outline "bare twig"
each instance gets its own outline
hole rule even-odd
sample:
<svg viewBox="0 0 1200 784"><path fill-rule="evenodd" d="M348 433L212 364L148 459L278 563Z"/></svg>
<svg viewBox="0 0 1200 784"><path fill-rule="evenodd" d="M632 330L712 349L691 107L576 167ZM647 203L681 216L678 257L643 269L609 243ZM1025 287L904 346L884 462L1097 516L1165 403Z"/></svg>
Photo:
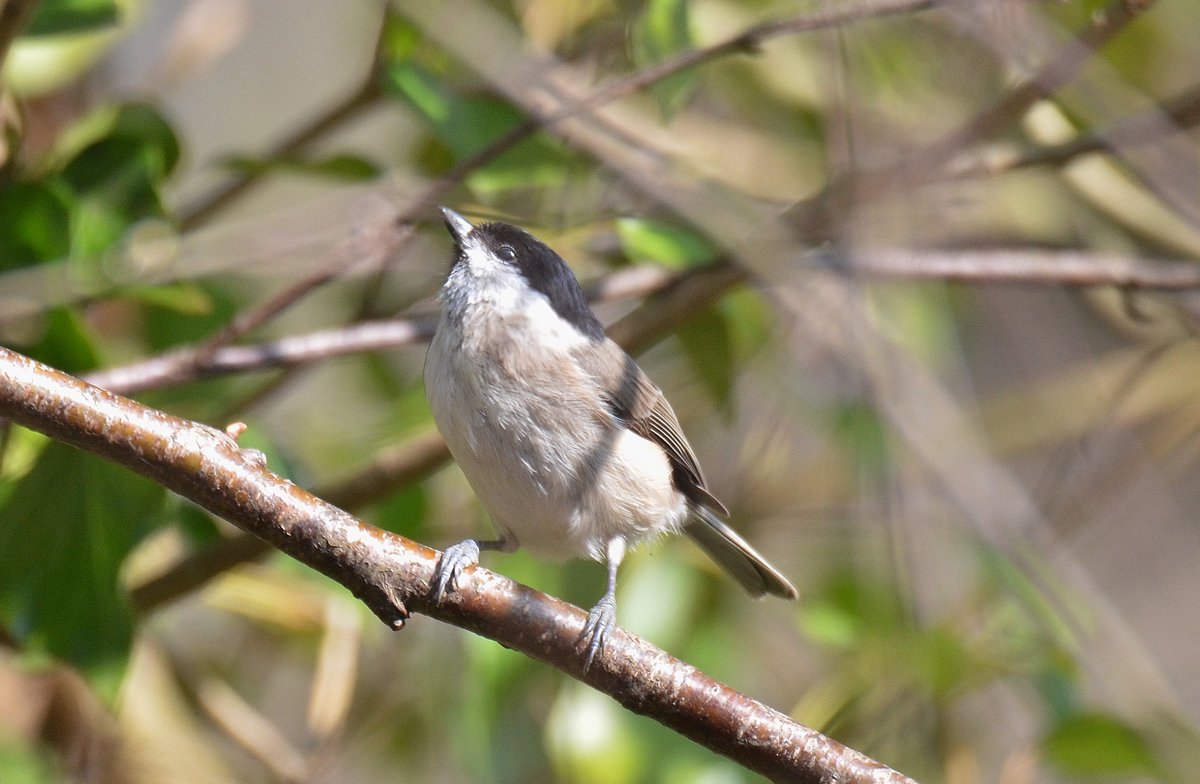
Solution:
<svg viewBox="0 0 1200 784"><path fill-rule="evenodd" d="M97 386L124 394L131 394L178 384L197 379L242 372L294 366L353 353L405 346L427 340L432 334L435 323L430 320L392 319L318 331L255 345L218 347L202 365L195 360L199 350L195 347L182 348L145 360L88 374L87 380Z"/></svg>
<svg viewBox="0 0 1200 784"><path fill-rule="evenodd" d="M945 166L970 145L994 134L1018 121L1036 101L1052 94L1071 81L1096 52L1153 4L1156 0L1112 0L1105 8L1092 16L1090 22L1059 48L1046 64L1028 77L1009 88L999 99L958 127L926 146L907 154L900 161L871 169L847 171L832 179L820 194L798 205L791 212L792 221L805 237L827 237L831 223L837 223L836 215L849 205L878 198L897 189L935 181L945 175Z"/></svg>
<svg viewBox="0 0 1200 784"><path fill-rule="evenodd" d="M908 784L912 780L729 688L631 634L618 629L585 675L577 644L587 613L477 566L463 577L456 591L437 604L429 601L430 579L439 554L434 550L369 526L272 473L220 431L171 416L107 392L0 347L0 414L18 423L118 463L169 488L344 585L390 627L398 629L413 610L475 632L552 665L606 693L631 710L649 716L701 744L775 780L816 784L832 781L880 784Z"/></svg>
<svg viewBox="0 0 1200 784"><path fill-rule="evenodd" d="M1186 261L1172 262L1151 261L1122 255L1065 250L1045 251L1025 248L951 251L915 249L860 249L852 251L846 266L856 272L879 277L934 279L974 283L1020 283L1063 286L1097 286L1106 285L1159 290L1186 290L1200 287L1200 264ZM843 263L843 257L836 253L820 255L835 265Z"/></svg>
<svg viewBox="0 0 1200 784"><path fill-rule="evenodd" d="M973 142L987 137L1017 121L1033 103L1042 98L1053 94L1074 79L1082 67L1105 45L1151 5L1156 0L1111 0L1107 6L1092 16L1090 22L1059 49L1044 66L1027 78L1008 89L994 104L977 114L960 127L934 142L916 157L917 168L937 166Z"/></svg>
<svg viewBox="0 0 1200 784"><path fill-rule="evenodd" d="M461 161L410 200L391 222L398 236L385 239L387 248L375 256L381 260L401 254L413 237L409 224L418 220L471 172L494 159L540 129L583 114L682 71L731 53L751 51L764 41L778 35L814 30L869 18L924 9L935 5L934 0L860 0L834 11L824 11L759 25L712 46L688 52L594 90L587 96L545 117L533 117L517 125L476 153ZM348 266L360 262L356 257L336 263L279 293L266 302L243 313L230 325L208 340L197 355L197 364L204 364L220 348L274 317L315 289L340 276ZM376 83L373 79L362 91L369 92Z"/></svg>
<svg viewBox="0 0 1200 784"><path fill-rule="evenodd" d="M1095 152L1123 149L1151 144L1161 140L1166 135L1180 132L1200 124L1200 86L1194 86L1176 97L1137 115L1123 120L1108 128L1081 135L1067 142L1000 155L983 154L955 163L952 172L953 176L964 177L984 176L1032 166L1065 164L1080 156Z"/></svg>
<svg viewBox="0 0 1200 784"><path fill-rule="evenodd" d="M378 52L362 85L340 102L332 106L265 152L264 157L268 159L279 159L295 154L376 104L384 95L377 75ZM252 187L265 175L266 169L250 171L233 177L228 181L179 211L179 226L184 231L189 231L205 223Z"/></svg>
<svg viewBox="0 0 1200 784"><path fill-rule="evenodd" d="M209 344L179 348L152 358L91 373L84 378L90 383L120 394L133 394L215 376L281 367L292 367L345 355L406 346L427 341L436 325L434 319L388 319L317 331L260 344L243 346L217 346L208 351ZM585 289L590 301L597 302L652 295L672 285L682 274L661 268L643 266L618 270L588 284Z"/></svg>

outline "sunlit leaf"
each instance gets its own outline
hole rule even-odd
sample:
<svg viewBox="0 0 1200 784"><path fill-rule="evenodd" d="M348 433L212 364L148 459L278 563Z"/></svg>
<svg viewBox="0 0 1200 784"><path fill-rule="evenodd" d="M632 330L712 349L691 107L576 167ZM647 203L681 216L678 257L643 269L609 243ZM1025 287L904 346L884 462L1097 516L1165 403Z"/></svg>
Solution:
<svg viewBox="0 0 1200 784"><path fill-rule="evenodd" d="M642 67L650 66L686 50L693 48L687 0L650 0L645 5L642 15L634 25L631 42L633 58L636 64ZM679 109L696 88L696 77L693 71L684 71L654 84L651 89L665 115L669 116Z"/></svg>
<svg viewBox="0 0 1200 784"><path fill-rule="evenodd" d="M692 230L643 218L620 218L615 223L617 235L626 256L634 261L655 263L674 268L684 268L710 262L716 258L717 252L702 236Z"/></svg>
<svg viewBox="0 0 1200 784"><path fill-rule="evenodd" d="M1078 776L1123 775L1135 774L1152 775L1159 769L1157 760L1143 737L1130 726L1110 715L1097 713L1081 713L1068 717L1052 728L1043 741L1043 751L1049 761L1065 773Z"/></svg>
<svg viewBox="0 0 1200 784"><path fill-rule="evenodd" d="M154 305L179 314L198 315L211 313L214 308L213 298L201 286L190 283L179 283L179 284L155 286L132 286L122 288L121 293L130 298L145 303Z"/></svg>
<svg viewBox="0 0 1200 784"><path fill-rule="evenodd" d="M442 83L439 77L416 63L400 60L387 69L387 84L392 92L416 111L431 127L438 144L448 153L426 146L421 155L422 162L436 171L477 153L521 123L525 117L509 103L491 96L461 97ZM523 140L471 173L467 182L476 191L492 192L518 187L546 186L564 181L579 157L543 135L535 134Z"/></svg>

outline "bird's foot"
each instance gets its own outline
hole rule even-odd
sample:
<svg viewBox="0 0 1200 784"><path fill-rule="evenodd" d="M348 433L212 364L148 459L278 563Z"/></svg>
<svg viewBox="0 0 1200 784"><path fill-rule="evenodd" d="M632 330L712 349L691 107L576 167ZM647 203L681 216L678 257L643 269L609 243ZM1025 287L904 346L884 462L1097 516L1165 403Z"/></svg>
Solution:
<svg viewBox="0 0 1200 784"><path fill-rule="evenodd" d="M435 602L440 602L447 588L451 590L457 589L457 580L463 570L478 564L480 553L479 543L475 540L468 539L446 549L439 560L434 572L432 583L432 597Z"/></svg>
<svg viewBox="0 0 1200 784"><path fill-rule="evenodd" d="M605 594L591 610L579 638L582 644L586 644L586 658L584 664L584 673L589 669L596 655L602 650L612 631L616 626L616 603L615 596L611 594Z"/></svg>

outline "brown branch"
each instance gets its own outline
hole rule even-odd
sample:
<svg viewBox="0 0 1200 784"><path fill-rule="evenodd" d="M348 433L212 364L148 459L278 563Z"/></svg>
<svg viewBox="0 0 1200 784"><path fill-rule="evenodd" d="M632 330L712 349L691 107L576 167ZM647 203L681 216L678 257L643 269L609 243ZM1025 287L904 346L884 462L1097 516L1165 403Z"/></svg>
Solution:
<svg viewBox="0 0 1200 784"><path fill-rule="evenodd" d="M855 271L878 277L943 279L971 283L1024 283L1075 286L1111 285L1152 290L1183 290L1200 288L1200 265L1189 261L1155 261L1120 255L1063 250L999 249L948 250L905 248L856 249L849 263ZM205 364L196 364L196 348L181 348L150 359L87 374L86 381L120 394L132 394L201 378L280 367L291 367L345 355L406 346L426 341L433 334L433 320L393 319L313 332L256 345L217 348ZM656 267L636 267L615 272L586 287L592 302L653 295L697 275L728 276L725 283L732 285L744 276L733 265L716 265L680 276ZM670 299L671 309L658 307L639 316L640 326L630 322L614 325L610 334L634 353L679 323L695 304L675 291ZM840 253L819 254L823 264L843 264ZM696 290L704 297L711 296L711 278ZM659 321L660 326L646 326L649 320Z"/></svg>
<svg viewBox="0 0 1200 784"><path fill-rule="evenodd" d="M931 145L917 157L919 167L938 165L969 144L989 136L1017 121L1036 101L1053 94L1073 80L1087 62L1130 23L1153 4L1156 0L1111 0L1107 6L1092 16L1089 24L1080 30L1054 54L1044 66L1027 78L1008 89L995 103Z"/></svg>
<svg viewBox="0 0 1200 784"><path fill-rule="evenodd" d="M202 362L197 361L199 347L180 348L149 359L90 373L85 377L91 384L122 394L131 394L175 385L202 378L282 367L291 367L354 353L401 347L425 341L432 335L435 324L432 320L392 319L312 332L255 345L218 347Z"/></svg>
<svg viewBox="0 0 1200 784"><path fill-rule="evenodd" d="M372 527L273 474L219 430L171 416L100 389L0 347L0 414L18 423L122 465L167 487L344 585L390 627L400 628L413 610L469 630L550 664L606 693L631 710L649 716L701 744L775 780L818 784L831 781L882 784L908 784L912 780L729 688L631 634L618 629L585 675L577 642L586 618L586 612L478 567L467 573L456 591L436 605L428 600L429 582L439 553L419 544Z"/></svg>
<svg viewBox="0 0 1200 784"><path fill-rule="evenodd" d="M1010 154L984 154L954 164L951 174L957 177L973 177L990 175L1038 165L1062 165L1089 153L1112 151L1151 144L1200 124L1200 86L1193 86L1177 96L1153 108L1113 124L1110 128L1087 133L1063 143L1023 150Z"/></svg>
<svg viewBox="0 0 1200 784"><path fill-rule="evenodd" d="M581 99L545 117L533 117L517 125L474 154L461 161L411 199L390 223L399 236L383 238L387 247L376 255L381 259L401 253L413 237L409 225L421 218L471 172L494 159L540 129L594 110L600 106L676 74L727 54L753 50L764 41L778 35L814 30L883 15L921 10L935 5L935 0L861 0L835 10L820 12L762 24L717 44L688 52L596 89ZM230 325L206 341L196 356L198 366L204 364L222 347L278 315L313 290L340 276L348 266L360 262L352 255L284 290L267 301L244 312ZM302 131L284 145L308 143L313 133ZM360 95L367 95L378 87L373 75ZM329 128L323 118L313 124L323 132ZM345 113L336 109L328 116L344 119ZM353 97L345 107L356 105ZM181 368L185 375L193 371ZM294 149L288 146L281 154Z"/></svg>
<svg viewBox="0 0 1200 784"><path fill-rule="evenodd" d="M202 345L179 348L145 360L89 373L85 378L89 383L122 394L131 394L180 384L202 378L281 367L293 367L355 353L403 347L423 342L431 338L435 325L434 319L388 319L317 331L254 345L236 346L213 346L207 341ZM600 302L652 295L671 287L683 274L658 267L640 266L615 271L584 286L590 302Z"/></svg>

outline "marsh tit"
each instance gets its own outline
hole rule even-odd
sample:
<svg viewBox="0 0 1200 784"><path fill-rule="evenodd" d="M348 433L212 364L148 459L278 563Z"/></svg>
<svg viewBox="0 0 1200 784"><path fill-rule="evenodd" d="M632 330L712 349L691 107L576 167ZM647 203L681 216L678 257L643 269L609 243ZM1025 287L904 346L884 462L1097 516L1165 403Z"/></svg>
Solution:
<svg viewBox="0 0 1200 784"><path fill-rule="evenodd" d="M701 469L666 398L624 350L606 336L571 269L556 252L526 232L504 223L473 225L457 212L443 207L444 220L456 243L456 259L441 292L441 316L424 365L426 391L435 421L459 466L493 521L498 537L493 540L466 540L447 549L437 564L432 591L435 601L455 586L461 571L476 564L481 550L513 551L522 546L539 555L558 559L585 556L607 564L607 589L590 613L581 637L588 667L616 625L615 576L628 546L681 529L754 597L768 593L790 599L797 596L794 586L721 519L729 513L707 488Z"/></svg>

